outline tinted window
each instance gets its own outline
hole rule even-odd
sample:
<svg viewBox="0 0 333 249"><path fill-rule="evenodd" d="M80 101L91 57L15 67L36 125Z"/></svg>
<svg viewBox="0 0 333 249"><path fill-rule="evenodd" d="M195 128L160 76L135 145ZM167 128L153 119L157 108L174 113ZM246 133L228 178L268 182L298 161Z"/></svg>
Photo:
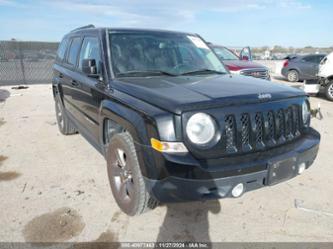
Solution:
<svg viewBox="0 0 333 249"><path fill-rule="evenodd" d="M100 60L101 62L100 55L100 51L99 42L98 38L94 37L86 37L83 42L80 54L79 65L79 69L83 70L82 69L82 61L85 59L95 59L97 68L97 73L100 73Z"/></svg>
<svg viewBox="0 0 333 249"><path fill-rule="evenodd" d="M68 39L63 39L58 48L57 55L57 60L61 61L62 60L64 59L65 54L68 42Z"/></svg>
<svg viewBox="0 0 333 249"><path fill-rule="evenodd" d="M73 39L70 46L68 55L67 60L68 64L75 65L76 65L78 55L80 48L81 43L81 39L78 37Z"/></svg>
<svg viewBox="0 0 333 249"><path fill-rule="evenodd" d="M318 56L306 56L308 57L304 57L303 60L307 62L314 63L318 62L317 61L316 57Z"/></svg>

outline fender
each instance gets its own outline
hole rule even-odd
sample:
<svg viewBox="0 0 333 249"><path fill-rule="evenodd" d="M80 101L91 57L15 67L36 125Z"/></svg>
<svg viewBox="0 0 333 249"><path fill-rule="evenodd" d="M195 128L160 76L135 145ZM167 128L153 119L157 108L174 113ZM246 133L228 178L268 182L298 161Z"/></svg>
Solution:
<svg viewBox="0 0 333 249"><path fill-rule="evenodd" d="M148 178L153 177L148 173L154 171L147 169L154 166L152 151L149 140L149 136L147 130L147 125L144 119L144 116L139 114L139 113L128 107L119 103L108 100L102 100L100 108L100 115L99 119L100 127L100 142L103 146L104 157L105 155L106 157L107 149L104 143L104 124L106 119L112 120L120 125L128 131L131 135L134 141L135 146L137 153L139 162L141 169L142 175L148 177Z"/></svg>

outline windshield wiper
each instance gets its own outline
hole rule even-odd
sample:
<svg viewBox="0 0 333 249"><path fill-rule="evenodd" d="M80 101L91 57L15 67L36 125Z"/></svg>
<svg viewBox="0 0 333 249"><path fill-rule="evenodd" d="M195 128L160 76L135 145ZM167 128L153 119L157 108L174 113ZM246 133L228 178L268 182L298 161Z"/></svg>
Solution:
<svg viewBox="0 0 333 249"><path fill-rule="evenodd" d="M192 71L190 71L180 74L181 75L188 75L203 74L226 74L226 72L217 71L217 70L206 69L204 68L205 69L200 69Z"/></svg>
<svg viewBox="0 0 333 249"><path fill-rule="evenodd" d="M158 70L141 70L143 71L138 70L134 70L132 71L128 71L116 74L118 75L116 76L124 76L122 77L131 76L148 76L159 75L174 76L178 76L176 75L166 71Z"/></svg>

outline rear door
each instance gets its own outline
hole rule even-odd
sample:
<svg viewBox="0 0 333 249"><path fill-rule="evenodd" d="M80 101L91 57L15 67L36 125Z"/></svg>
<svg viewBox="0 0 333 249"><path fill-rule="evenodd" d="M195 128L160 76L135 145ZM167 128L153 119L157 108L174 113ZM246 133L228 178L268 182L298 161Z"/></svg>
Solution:
<svg viewBox="0 0 333 249"><path fill-rule="evenodd" d="M82 41L82 38L79 36L75 36L70 39L69 44L70 44L66 55L66 58L63 64L65 69L62 76L63 78L63 82L64 102L66 109L72 117L76 120L80 120L80 110L78 105L76 104L75 100L77 97L79 84L78 86L77 79L78 74L77 71L77 65L78 57Z"/></svg>
<svg viewBox="0 0 333 249"><path fill-rule="evenodd" d="M303 57L300 62L301 62L300 71L301 69L301 78L304 79L311 79L315 78L318 71L318 67L319 63L318 60L318 56L314 55L311 55Z"/></svg>

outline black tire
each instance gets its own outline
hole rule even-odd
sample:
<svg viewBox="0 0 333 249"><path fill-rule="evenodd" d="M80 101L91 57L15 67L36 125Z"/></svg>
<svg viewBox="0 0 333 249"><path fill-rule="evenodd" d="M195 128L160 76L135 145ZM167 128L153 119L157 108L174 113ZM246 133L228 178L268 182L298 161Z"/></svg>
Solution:
<svg viewBox="0 0 333 249"><path fill-rule="evenodd" d="M326 85L325 90L325 94L327 99L331 101L333 101L333 81L331 81Z"/></svg>
<svg viewBox="0 0 333 249"><path fill-rule="evenodd" d="M289 70L287 76L288 81L291 82L298 82L299 80L299 74L297 70L291 69L293 70Z"/></svg>
<svg viewBox="0 0 333 249"><path fill-rule="evenodd" d="M56 95L55 100L55 105L56 117L59 130L63 135L70 135L78 133L76 129L68 117L65 111L62 103L60 99L59 95Z"/></svg>
<svg viewBox="0 0 333 249"><path fill-rule="evenodd" d="M148 210L156 207L158 203L151 197L146 188L139 164L133 140L130 134L126 132L112 136L107 153L107 161L108 173L111 189L114 197L118 205L123 212L131 216L138 215L143 213Z"/></svg>

